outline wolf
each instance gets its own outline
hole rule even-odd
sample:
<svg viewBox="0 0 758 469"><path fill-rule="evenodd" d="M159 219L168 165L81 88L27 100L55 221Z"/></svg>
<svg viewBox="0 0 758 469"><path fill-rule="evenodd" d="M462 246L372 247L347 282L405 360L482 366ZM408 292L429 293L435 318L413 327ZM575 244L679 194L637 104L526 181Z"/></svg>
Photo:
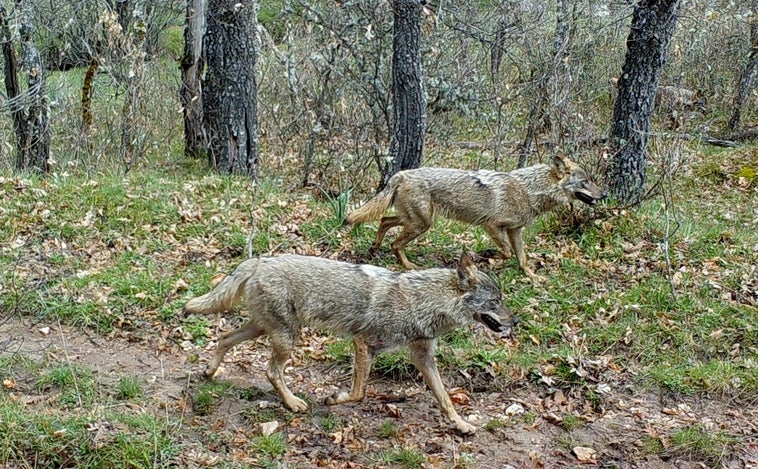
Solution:
<svg viewBox="0 0 758 469"><path fill-rule="evenodd" d="M462 254L456 268L435 268L415 271L395 272L375 266L354 264L315 257L292 255L252 258L243 262L210 292L190 300L184 306L184 313L206 314L231 310L244 296L251 316L245 324L222 335L215 353L205 369L205 376L213 377L228 349L244 341L268 335L272 351L266 374L274 389L288 408L296 412L307 411L307 403L291 393L284 380L284 367L303 326L312 326L353 338L355 350L351 391L332 394L324 401L329 405L360 401L365 396L371 364L376 354L403 346L409 346L412 362L420 371L447 418L463 433L472 433L477 429L458 415L443 385L435 360L435 339L446 332L476 321L505 336L509 336L518 320L502 303L502 292L491 278L477 268L468 254Z"/></svg>
<svg viewBox="0 0 758 469"><path fill-rule="evenodd" d="M483 170L475 171L428 167L401 171L390 178L386 187L362 206L348 214L344 224L355 225L382 218L369 254L377 252L388 230L401 225L403 230L391 245L392 251L406 269L416 268L403 252L406 245L429 229L438 215L476 225L481 225L507 258L513 250L521 270L532 279L540 279L528 266L522 239L523 228L538 216L554 208L576 200L592 205L606 197L606 192L593 182L584 169L563 154L553 156L551 164L538 164L506 172L499 172ZM396 210L395 216L381 216L393 205Z"/></svg>

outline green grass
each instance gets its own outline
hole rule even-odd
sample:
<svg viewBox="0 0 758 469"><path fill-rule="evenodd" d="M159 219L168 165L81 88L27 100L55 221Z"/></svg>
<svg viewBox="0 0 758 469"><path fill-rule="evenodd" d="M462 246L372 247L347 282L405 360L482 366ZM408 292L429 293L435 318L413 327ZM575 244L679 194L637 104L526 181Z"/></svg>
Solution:
<svg viewBox="0 0 758 469"><path fill-rule="evenodd" d="M698 460L702 460L708 463L717 464L722 458L728 454L730 445L735 442L735 438L731 437L720 432L709 432L700 426L695 425L683 428L673 433L671 437L672 451L677 454Z"/></svg>
<svg viewBox="0 0 758 469"><path fill-rule="evenodd" d="M19 464L23 467L117 467L122 468L171 467L177 450L175 427L172 423L147 415L134 415L111 413L99 416L72 416L57 412L35 413L13 401L5 398L0 393L0 460Z"/></svg>
<svg viewBox="0 0 758 469"><path fill-rule="evenodd" d="M211 414L215 409L230 387L230 384L223 382L210 381L201 384L197 389L192 402L195 413L202 416Z"/></svg>
<svg viewBox="0 0 758 469"><path fill-rule="evenodd" d="M381 437L389 439L397 438L400 434L400 430L395 422L391 420L384 420L378 428L377 432Z"/></svg>
<svg viewBox="0 0 758 469"><path fill-rule="evenodd" d="M380 463L400 466L405 469L416 469L421 468L426 461L424 454L419 449L402 447L403 448L396 448L379 453L376 457Z"/></svg>
<svg viewBox="0 0 758 469"><path fill-rule="evenodd" d="M574 414L567 414L562 416L561 425L565 430L570 432L585 425L585 422L578 416Z"/></svg>
<svg viewBox="0 0 758 469"><path fill-rule="evenodd" d="M332 413L327 413L327 414L318 418L318 423L317 423L320 429L327 433L332 433L334 432L343 426L342 419L341 421L340 417Z"/></svg>
<svg viewBox="0 0 758 469"><path fill-rule="evenodd" d="M142 396L144 392L141 382L136 376L124 376L119 379L117 390L117 398L123 400L131 400Z"/></svg>
<svg viewBox="0 0 758 469"><path fill-rule="evenodd" d="M281 456L285 453L287 448L285 439L282 433L277 432L267 436L262 435L255 438L253 442L253 451L261 455L269 457L277 457Z"/></svg>
<svg viewBox="0 0 758 469"><path fill-rule="evenodd" d="M74 365L59 365L46 370L44 374L37 380L36 386L39 391L44 392L56 391L60 393L58 401L62 407L87 407L93 404L98 397L98 387L90 370Z"/></svg>

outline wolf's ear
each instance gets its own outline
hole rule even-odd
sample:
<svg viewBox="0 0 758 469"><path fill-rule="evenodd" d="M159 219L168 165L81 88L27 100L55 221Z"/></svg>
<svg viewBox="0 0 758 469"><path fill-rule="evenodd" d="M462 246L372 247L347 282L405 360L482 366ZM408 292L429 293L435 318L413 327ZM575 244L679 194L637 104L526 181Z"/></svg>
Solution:
<svg viewBox="0 0 758 469"><path fill-rule="evenodd" d="M569 174L569 165L567 156L563 153L559 152L553 156L552 163L553 170L560 175Z"/></svg>
<svg viewBox="0 0 758 469"><path fill-rule="evenodd" d="M471 257L469 254L464 252L461 256L457 267L457 271L459 284L459 288L464 291L471 290L479 281L477 276L478 270Z"/></svg>

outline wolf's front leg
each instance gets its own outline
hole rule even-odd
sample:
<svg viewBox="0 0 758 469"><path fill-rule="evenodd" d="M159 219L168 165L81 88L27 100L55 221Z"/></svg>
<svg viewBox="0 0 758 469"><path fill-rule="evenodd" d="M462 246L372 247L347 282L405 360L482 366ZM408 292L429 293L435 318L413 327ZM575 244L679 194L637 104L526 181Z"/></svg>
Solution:
<svg viewBox="0 0 758 469"><path fill-rule="evenodd" d="M332 405L350 402L356 402L362 400L365 396L368 379L374 355L373 349L369 347L362 338L354 338L354 344L355 352L352 385L350 393L342 392L336 393L326 398L324 402L328 405Z"/></svg>
<svg viewBox="0 0 758 469"><path fill-rule="evenodd" d="M457 413L449 396L443 385L434 357L434 352L435 344L434 340L422 339L412 342L409 346L411 353L411 359L413 363L421 372L428 386L431 390L439 404L443 412L455 425L458 430L465 434L471 434L476 431L476 427L463 420Z"/></svg>
<svg viewBox="0 0 758 469"><path fill-rule="evenodd" d="M522 228L508 229L507 232L509 240L517 259L519 266L530 279L534 283L544 283L546 279L543 277L533 272L531 268L528 266L527 257L524 250L522 235L523 227Z"/></svg>

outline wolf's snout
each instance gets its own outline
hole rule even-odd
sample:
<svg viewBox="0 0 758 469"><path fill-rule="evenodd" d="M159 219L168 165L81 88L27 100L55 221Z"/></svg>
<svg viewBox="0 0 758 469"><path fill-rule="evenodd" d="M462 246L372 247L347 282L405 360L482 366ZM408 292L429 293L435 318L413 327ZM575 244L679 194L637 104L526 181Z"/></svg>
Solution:
<svg viewBox="0 0 758 469"><path fill-rule="evenodd" d="M517 316L513 316L511 323L512 323L512 326L514 326L518 325L520 321L518 317Z"/></svg>
<svg viewBox="0 0 758 469"><path fill-rule="evenodd" d="M608 192L605 190L604 189L601 193L601 199L606 199L608 195Z"/></svg>

